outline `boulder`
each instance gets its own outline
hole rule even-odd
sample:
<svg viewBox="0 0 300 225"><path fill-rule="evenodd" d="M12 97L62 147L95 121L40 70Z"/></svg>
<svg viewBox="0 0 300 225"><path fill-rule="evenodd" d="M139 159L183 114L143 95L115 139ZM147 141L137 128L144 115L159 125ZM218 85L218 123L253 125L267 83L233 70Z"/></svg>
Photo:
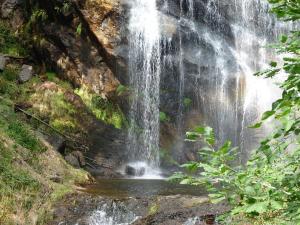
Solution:
<svg viewBox="0 0 300 225"><path fill-rule="evenodd" d="M19 81L22 83L24 83L28 81L32 78L33 74L33 67L29 65L26 65L24 64L21 69L21 70L19 74Z"/></svg>
<svg viewBox="0 0 300 225"><path fill-rule="evenodd" d="M85 158L82 152L80 151L75 151L71 153L72 155L76 157L81 167L84 167L86 164Z"/></svg>
<svg viewBox="0 0 300 225"><path fill-rule="evenodd" d="M65 160L70 164L76 168L80 168L85 166L86 164L85 158L82 152L80 151L74 151L72 152L66 156L65 155Z"/></svg>
<svg viewBox="0 0 300 225"><path fill-rule="evenodd" d="M0 72L3 72L5 68L7 62L7 58L5 56L1 55L0 56Z"/></svg>
<svg viewBox="0 0 300 225"><path fill-rule="evenodd" d="M145 170L147 170L143 167L135 168L129 165L127 165L125 169L125 173L130 176L143 176L145 174Z"/></svg>
<svg viewBox="0 0 300 225"><path fill-rule="evenodd" d="M9 16L13 11L16 7L18 5L21 3L21 0L5 0L3 4L2 5L1 10L1 14L2 18L8 18Z"/></svg>
<svg viewBox="0 0 300 225"><path fill-rule="evenodd" d="M71 153L72 154L67 154L69 155L65 156L65 160L71 165L76 168L80 168L80 163L77 157L75 156Z"/></svg>

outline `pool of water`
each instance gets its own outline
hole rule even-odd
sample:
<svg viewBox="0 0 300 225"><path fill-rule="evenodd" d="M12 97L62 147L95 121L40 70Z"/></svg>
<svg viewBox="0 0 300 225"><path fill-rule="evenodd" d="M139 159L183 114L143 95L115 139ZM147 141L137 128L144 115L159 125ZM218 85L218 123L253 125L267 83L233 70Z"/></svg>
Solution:
<svg viewBox="0 0 300 225"><path fill-rule="evenodd" d="M156 179L151 180L149 179L100 179L94 184L85 186L85 191L88 193L102 196L115 197L148 197L160 195L164 196L171 195L182 195L203 196L205 193L205 189L198 186L183 185L175 183L166 181L168 180Z"/></svg>

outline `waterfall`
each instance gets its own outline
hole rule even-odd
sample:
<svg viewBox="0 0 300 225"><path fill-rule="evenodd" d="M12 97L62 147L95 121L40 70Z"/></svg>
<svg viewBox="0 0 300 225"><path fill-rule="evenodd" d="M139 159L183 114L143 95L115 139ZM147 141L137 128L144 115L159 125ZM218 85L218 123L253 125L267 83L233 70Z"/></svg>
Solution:
<svg viewBox="0 0 300 225"><path fill-rule="evenodd" d="M185 131L199 125L213 126L217 137L217 145L219 146L227 140L231 140L234 146L239 146L241 150L241 161L244 162L247 158L250 151L258 145L258 141L270 130L270 126L266 126L259 130L252 130L247 128L259 120L263 112L271 108L271 103L281 95L280 90L273 81L254 76L254 73L267 68L270 61L277 59L273 50L264 46L268 43L276 42L280 34L290 29L286 24L276 21L275 17L268 12L269 4L264 0L232 0L226 1L210 0L206 1L186 0L175 1L171 0L163 0L161 11L168 16L165 27L177 26L177 30L165 34L168 38L172 37L172 51L163 51L163 57L168 59L168 63L172 62L173 67L162 68L161 79L162 86L166 89L177 89L169 93L161 96L161 106L168 112L176 112L176 123L179 135L184 139ZM173 156L180 160L191 147L183 143L174 142L173 151ZM183 101L187 98L192 99L192 106L186 108ZM177 106L168 103L171 99L180 101ZM176 23L169 18L176 18ZM194 160L192 156L186 160Z"/></svg>
<svg viewBox="0 0 300 225"><path fill-rule="evenodd" d="M272 81L252 76L254 73L267 68L269 61L276 60L276 56L272 49L265 48L265 44L275 42L280 33L286 32L290 27L277 21L274 16L269 14L269 4L264 0L234 0L224 1L210 0L206 1L186 0L132 0L129 12L129 64L129 81L132 92L130 103L128 142L129 161L139 168L145 167L147 171L159 167L159 147L165 148L160 140L160 127L159 114L160 110L169 115L177 134L172 138L176 139L170 148L175 159L182 160L195 160L189 155L190 149L183 141L185 131L199 125L213 126L217 137L217 147L227 140L231 140L235 146L239 146L241 150L241 161L245 161L251 149L257 146L259 139L265 135L270 127L266 126L258 131L247 128L258 120L262 113L270 108L273 101L281 95L280 90ZM186 98L192 103L187 107L185 103Z"/></svg>
<svg viewBox="0 0 300 225"><path fill-rule="evenodd" d="M132 91L132 95L130 99L130 116L129 114L130 125L128 137L128 148L130 155L129 161L134 162L141 161L154 168L159 167L159 97L160 75L161 71L160 66L161 63L160 58L161 53L160 46L160 39L159 18L156 4L156 0L133 0L130 11L129 30L129 67L130 87Z"/></svg>

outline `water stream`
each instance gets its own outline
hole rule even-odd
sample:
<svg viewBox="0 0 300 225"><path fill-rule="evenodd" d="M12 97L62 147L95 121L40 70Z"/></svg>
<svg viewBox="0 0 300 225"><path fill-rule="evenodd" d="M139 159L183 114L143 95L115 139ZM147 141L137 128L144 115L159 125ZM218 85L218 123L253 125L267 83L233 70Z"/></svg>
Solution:
<svg viewBox="0 0 300 225"><path fill-rule="evenodd" d="M159 96L160 76L161 72L160 67L161 62L160 59L160 41L159 18L155 0L133 0L132 6L130 10L129 33L129 68L130 86L133 92L131 97L130 116L130 125L128 137L129 141L128 149L130 153L129 161L134 162L138 161L143 162L154 168L158 168L159 164Z"/></svg>
<svg viewBox="0 0 300 225"><path fill-rule="evenodd" d="M272 102L280 96L280 91L273 81L253 76L255 72L265 69L272 60L277 59L274 51L264 45L276 41L280 34L290 29L289 25L278 22L273 15L268 14L269 6L266 0L230 0L226 1L210 0L205 1L187 0L133 0L129 12L128 33L129 47L128 61L130 86L133 94L130 99L130 126L128 134L128 149L129 155L128 164L146 172L144 177L159 176L159 169L160 163L159 154L160 148L167 148L174 159L183 162L187 160L194 160L196 149L190 150L183 141L185 132L197 125L204 125L213 127L217 137L218 147L227 140L231 140L234 145L240 147L240 159L242 163L246 161L252 149L256 147L259 139L263 137L271 127L266 126L259 130L247 129L250 125L258 121L263 112L270 108ZM160 111L169 117L168 122L176 131L173 137L165 137L160 129L165 123L160 121ZM168 146L164 146L161 136L170 140Z"/></svg>

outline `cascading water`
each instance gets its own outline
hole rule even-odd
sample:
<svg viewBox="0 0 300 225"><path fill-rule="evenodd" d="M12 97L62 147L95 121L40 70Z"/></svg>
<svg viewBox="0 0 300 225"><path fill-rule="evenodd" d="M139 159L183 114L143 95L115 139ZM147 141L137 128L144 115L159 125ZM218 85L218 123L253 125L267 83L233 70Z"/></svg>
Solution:
<svg viewBox="0 0 300 225"><path fill-rule="evenodd" d="M172 36L172 50L167 52L164 58L168 58L168 63L172 62L172 66L162 67L162 89L176 89L167 94L161 96L162 108L171 115L177 114L176 125L183 141L185 131L197 125L207 125L214 128L219 146L227 140L231 140L235 146L239 146L241 150L241 161L245 161L250 150L256 146L259 139L266 133L267 127L257 132L246 128L257 121L263 112L269 109L273 101L280 96L280 90L271 81L252 76L254 73L267 67L268 63L275 58L273 50L264 48L265 43L271 43L276 40L280 33L286 31L288 27L276 21L274 17L268 13L269 5L265 0L234 0L224 1L210 0L206 1L182 0L176 2L172 0L165 0L161 10L170 17L177 18L176 29L172 34L168 33L167 37ZM186 152L189 147L176 141L173 147L173 156L177 159L194 160L196 159ZM171 100L179 99L178 107L175 107L167 102ZM192 100L192 105L187 107L183 101L188 98ZM169 18L166 27L172 26ZM183 157L186 153L189 156ZM174 85L170 85L173 81Z"/></svg>
<svg viewBox="0 0 300 225"><path fill-rule="evenodd" d="M130 86L133 93L131 97L130 116L130 125L128 137L129 142L128 147L131 162L143 162L147 165L153 168L158 168L159 164L159 97L160 75L160 36L158 12L156 6L156 0L133 0L130 11L129 32L129 64Z"/></svg>
<svg viewBox="0 0 300 225"><path fill-rule="evenodd" d="M160 141L159 109L167 113L177 130L176 140L171 147L175 158L180 160L193 159L185 150L187 146L182 142L185 131L192 128L196 125L207 125L214 128L219 146L227 140L231 140L235 146L240 146L242 154L241 159L246 159L249 151L256 146L258 139L263 136L267 127L259 131L250 131L247 127L258 120L261 114L271 106L271 102L280 95L279 89L268 80L254 77L254 73L265 68L269 61L274 58L273 50L263 48L266 43L273 42L287 27L277 22L273 16L268 13L269 4L264 0L240 0L218 1L210 0L206 1L184 0L177 1L171 0L134 0L130 8L129 31L129 63L130 85L132 92L130 110L130 127L128 135L128 142L129 160L136 167L146 167L148 171L159 166L159 148L163 147ZM186 104L187 99L191 101L191 106Z"/></svg>

